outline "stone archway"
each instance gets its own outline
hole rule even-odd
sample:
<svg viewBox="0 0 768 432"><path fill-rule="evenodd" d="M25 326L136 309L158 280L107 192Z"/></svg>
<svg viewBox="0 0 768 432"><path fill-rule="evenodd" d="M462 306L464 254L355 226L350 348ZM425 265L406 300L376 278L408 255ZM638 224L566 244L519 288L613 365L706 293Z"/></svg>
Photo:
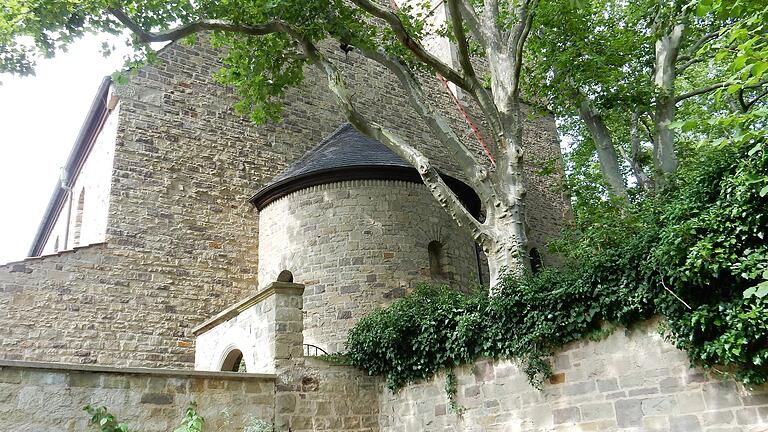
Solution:
<svg viewBox="0 0 768 432"><path fill-rule="evenodd" d="M221 371L230 372L247 372L242 351L236 348L232 348L225 356L220 368Z"/></svg>

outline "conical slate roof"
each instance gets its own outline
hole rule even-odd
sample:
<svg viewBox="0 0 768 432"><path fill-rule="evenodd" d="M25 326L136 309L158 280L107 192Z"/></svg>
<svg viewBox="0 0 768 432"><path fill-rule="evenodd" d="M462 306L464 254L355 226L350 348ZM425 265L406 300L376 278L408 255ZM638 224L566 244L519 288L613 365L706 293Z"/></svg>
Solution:
<svg viewBox="0 0 768 432"><path fill-rule="evenodd" d="M385 146L376 140L360 133L349 123L345 123L318 145L303 156L282 173L275 177L270 184L277 183L287 179L304 175L315 172L346 167L398 167L411 168L413 167Z"/></svg>
<svg viewBox="0 0 768 432"><path fill-rule="evenodd" d="M421 179L417 171L408 163L378 141L359 133L350 123L345 123L261 189L249 201L260 210L272 202L290 193L317 185L349 180L374 179L398 180L421 183ZM441 175L447 184L455 191L473 214L479 213L479 199L473 190L462 182L449 176Z"/></svg>

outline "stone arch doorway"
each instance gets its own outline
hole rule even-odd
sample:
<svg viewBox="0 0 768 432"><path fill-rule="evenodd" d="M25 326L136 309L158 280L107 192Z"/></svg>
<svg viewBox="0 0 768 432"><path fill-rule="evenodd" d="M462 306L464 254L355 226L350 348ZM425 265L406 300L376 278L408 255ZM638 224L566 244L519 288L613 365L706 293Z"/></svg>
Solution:
<svg viewBox="0 0 768 432"><path fill-rule="evenodd" d="M243 354L238 348L234 348L226 355L224 359L220 368L221 371L230 372L246 372L246 368Z"/></svg>

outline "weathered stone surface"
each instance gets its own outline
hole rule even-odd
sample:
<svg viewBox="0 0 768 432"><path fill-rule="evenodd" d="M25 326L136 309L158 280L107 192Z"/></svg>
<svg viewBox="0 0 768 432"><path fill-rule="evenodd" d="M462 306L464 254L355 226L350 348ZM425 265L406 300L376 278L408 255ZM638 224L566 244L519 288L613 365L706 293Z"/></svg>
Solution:
<svg viewBox="0 0 768 432"><path fill-rule="evenodd" d="M566 377L550 381L540 390L531 388L517 362L501 360L490 363L480 358L475 366L469 365L455 368L458 385L458 402L466 409L461 417L445 411L448 401L443 390L445 377L441 372L432 380L412 384L394 394L384 389L380 397L380 430L386 432L453 431L518 431L527 432L642 431L655 432L688 431L754 432L768 430L768 403L764 403L765 387L748 391L732 382L709 378L690 368L687 358L659 336L656 321L649 321L628 332L619 330L599 342L582 341L571 344L555 354L557 375ZM493 379L477 380L478 373L489 378L489 363L495 372Z"/></svg>
<svg viewBox="0 0 768 432"><path fill-rule="evenodd" d="M69 365L64 369L54 364L39 364L19 363L19 366L3 366L3 370L21 378L14 383L0 385L0 431L37 432L49 431L80 432L94 429L88 423L89 415L82 410L85 405L104 406L120 421L128 424L131 430L150 432L167 432L177 427L189 403L195 401L201 414L206 420L207 430L241 430L248 418L255 417L271 422L274 417L275 378L266 376L209 374L202 375L187 371L160 371L76 370L77 366ZM243 393L243 382L258 383L258 387L250 387L251 392Z"/></svg>
<svg viewBox="0 0 768 432"><path fill-rule="evenodd" d="M479 278L473 240L451 221L422 184L397 181L359 180L317 186L295 192L272 203L260 212L259 265L259 279L263 284L274 279L284 270L292 271L295 282L307 282L304 298L304 341L332 352L343 350L348 330L364 315L402 296L419 282L432 280L447 281L458 287L468 286ZM435 240L442 242L442 276L430 275L428 244ZM322 291L315 291L308 281L324 287ZM391 257L383 258L387 252L393 252ZM393 295L399 289L401 294Z"/></svg>

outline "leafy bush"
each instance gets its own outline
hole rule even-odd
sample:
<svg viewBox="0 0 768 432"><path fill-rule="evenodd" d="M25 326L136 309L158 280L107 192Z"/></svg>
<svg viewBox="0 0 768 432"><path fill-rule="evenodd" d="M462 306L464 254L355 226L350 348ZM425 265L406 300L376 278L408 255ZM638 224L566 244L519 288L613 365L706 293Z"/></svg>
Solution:
<svg viewBox="0 0 768 432"><path fill-rule="evenodd" d="M118 423L114 415L110 414L106 407L93 408L90 404L83 408L91 416L90 423L97 426L100 432L130 432L126 423ZM203 417L198 414L196 402L191 402L187 409L181 423L173 432L203 432L205 421ZM242 429L243 432L275 432L272 424L252 416L251 416ZM218 430L233 431L233 427L232 422L228 420L223 428ZM223 412L226 418L231 416L227 408Z"/></svg>
<svg viewBox="0 0 768 432"><path fill-rule="evenodd" d="M679 172L662 194L638 199L631 205L596 198L578 212L573 228L551 247L565 258L569 265L517 280L506 278L491 298L484 292L464 295L447 287L419 286L412 295L364 318L350 331L347 350L350 363L377 375L386 376L389 387L395 389L412 381L429 377L440 369L471 362L478 357L522 359L531 384L538 385L551 371L546 358L554 349L574 340L600 333L605 324L628 325L658 313L666 318L668 337L676 346L687 351L693 363L707 367L718 366L746 384L762 384L768 379L768 301L766 283L768 276L768 160L764 124L765 113L744 115L737 126L744 131L725 141L688 147Z"/></svg>
<svg viewBox="0 0 768 432"><path fill-rule="evenodd" d="M91 416L90 423L99 427L99 432L128 432L128 426L124 423L118 423L114 416L108 412L106 407L101 407L95 408L90 405L85 405L84 410Z"/></svg>

